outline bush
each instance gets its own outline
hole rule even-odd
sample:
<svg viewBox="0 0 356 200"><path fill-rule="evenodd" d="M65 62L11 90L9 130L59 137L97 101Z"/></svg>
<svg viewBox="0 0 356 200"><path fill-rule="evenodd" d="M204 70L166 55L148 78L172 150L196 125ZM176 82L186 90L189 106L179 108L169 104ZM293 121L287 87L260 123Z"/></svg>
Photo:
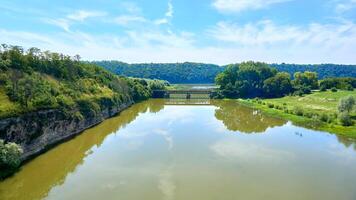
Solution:
<svg viewBox="0 0 356 200"><path fill-rule="evenodd" d="M100 111L101 110L99 105L98 104L94 102L89 100L83 99L84 100L80 100L77 102L79 107L80 113L86 117L94 117L98 115Z"/></svg>
<svg viewBox="0 0 356 200"><path fill-rule="evenodd" d="M279 105L275 106L275 108L279 110L283 110L283 107Z"/></svg>
<svg viewBox="0 0 356 200"><path fill-rule="evenodd" d="M274 108L276 106L274 104L270 103L269 102L267 106L269 107L267 108Z"/></svg>
<svg viewBox="0 0 356 200"><path fill-rule="evenodd" d="M325 85L321 85L320 87L320 91L327 91L327 87Z"/></svg>
<svg viewBox="0 0 356 200"><path fill-rule="evenodd" d="M16 170L19 166L21 162L21 158L22 150L20 146L14 143L9 143L5 144L3 140L0 140L0 178L2 178L12 172Z"/></svg>
<svg viewBox="0 0 356 200"><path fill-rule="evenodd" d="M326 114L324 113L319 117L320 121L326 122L330 122L330 117Z"/></svg>
<svg viewBox="0 0 356 200"><path fill-rule="evenodd" d="M353 91L355 89L351 86L353 85L347 85L345 89L349 91Z"/></svg>
<svg viewBox="0 0 356 200"><path fill-rule="evenodd" d="M305 117L309 118L313 118L314 116L314 114L309 112L305 112L304 115Z"/></svg>
<svg viewBox="0 0 356 200"><path fill-rule="evenodd" d="M344 112L342 113L341 113L339 117L340 123L344 126L352 126L353 124L353 122L351 116L348 114L350 113Z"/></svg>
<svg viewBox="0 0 356 200"><path fill-rule="evenodd" d="M338 105L338 110L340 113L345 112L349 113L354 109L356 102L355 98L352 96L346 96L348 97L341 98Z"/></svg>
<svg viewBox="0 0 356 200"><path fill-rule="evenodd" d="M331 88L332 93L333 92L337 92L338 91L337 88L333 87L334 88Z"/></svg>
<svg viewBox="0 0 356 200"><path fill-rule="evenodd" d="M301 107L297 106L295 107L294 108L293 114L294 112L294 114L299 116L303 116L304 112L304 111Z"/></svg>

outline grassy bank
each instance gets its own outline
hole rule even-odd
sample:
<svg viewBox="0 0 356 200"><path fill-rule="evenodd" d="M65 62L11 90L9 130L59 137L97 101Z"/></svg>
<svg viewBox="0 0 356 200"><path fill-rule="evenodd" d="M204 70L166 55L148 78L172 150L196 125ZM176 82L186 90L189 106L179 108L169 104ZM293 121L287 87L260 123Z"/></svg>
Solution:
<svg viewBox="0 0 356 200"><path fill-rule="evenodd" d="M356 138L356 127L355 125L347 127L341 125L338 120L337 115L337 106L340 99L347 96L351 95L356 97L356 91L341 91L335 92L327 91L325 92L315 92L309 95L306 95L302 97L296 96L289 96L281 98L257 100L244 100L240 99L238 100L241 104L258 109L269 115L292 121L294 124L308 128L334 133L349 137ZM354 120L356 116L354 112L353 116Z"/></svg>

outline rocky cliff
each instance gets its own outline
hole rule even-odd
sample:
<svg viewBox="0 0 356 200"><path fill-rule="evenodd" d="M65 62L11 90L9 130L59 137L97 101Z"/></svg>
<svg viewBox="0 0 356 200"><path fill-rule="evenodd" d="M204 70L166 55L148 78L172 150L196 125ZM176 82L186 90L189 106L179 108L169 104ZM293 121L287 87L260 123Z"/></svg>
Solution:
<svg viewBox="0 0 356 200"><path fill-rule="evenodd" d="M133 104L133 102L128 102L130 103L123 104L117 107L113 107L104 109L94 117L81 119L66 116L61 110L48 110L29 113L22 116L4 119L0 119L0 138L8 142L14 142L22 146L24 152L22 156L22 160L27 160L47 150L54 145L71 138L79 134L86 129L91 127L101 122L105 119L114 116L126 108Z"/></svg>

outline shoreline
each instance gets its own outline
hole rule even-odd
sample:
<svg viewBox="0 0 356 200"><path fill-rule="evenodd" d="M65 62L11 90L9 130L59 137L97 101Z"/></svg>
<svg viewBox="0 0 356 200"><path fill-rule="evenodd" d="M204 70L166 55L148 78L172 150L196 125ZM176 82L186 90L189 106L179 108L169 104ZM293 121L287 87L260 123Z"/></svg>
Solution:
<svg viewBox="0 0 356 200"><path fill-rule="evenodd" d="M294 114L286 113L282 110L280 110L273 108L268 108L268 106L263 105L244 99L234 99L237 101L242 105L246 106L251 108L260 110L263 114L274 117L282 119L291 121L293 124L307 128L315 130L328 132L334 134L354 139L356 139L356 131L355 126L346 127L341 125L323 122L312 118L308 118L304 116L299 116Z"/></svg>
<svg viewBox="0 0 356 200"><path fill-rule="evenodd" d="M23 165L35 158L57 146L76 137L81 134L86 130L96 126L97 125L108 119L116 116L133 105L135 102L129 102L111 109L105 109L101 111L100 115L93 118L84 119L80 121L77 121L73 119L59 120L53 120L53 121L46 119L34 121L31 123L33 116L50 116L54 119L63 113L57 110L50 110L32 113L28 113L18 117L6 118L0 120L1 139L5 139L9 142L14 142L22 147L24 152L21 156L21 163L18 169ZM40 128L43 133L36 138L32 139L30 138L34 136L27 130L33 128L35 123L37 125L42 121L46 121ZM3 180L13 175L17 171L13 171L0 178ZM25 121L28 123L23 123Z"/></svg>

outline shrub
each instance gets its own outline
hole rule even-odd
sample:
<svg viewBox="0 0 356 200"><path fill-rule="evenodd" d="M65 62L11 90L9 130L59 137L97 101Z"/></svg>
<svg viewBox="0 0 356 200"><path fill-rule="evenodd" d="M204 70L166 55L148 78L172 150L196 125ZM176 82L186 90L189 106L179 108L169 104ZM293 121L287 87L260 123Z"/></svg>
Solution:
<svg viewBox="0 0 356 200"><path fill-rule="evenodd" d="M274 104L270 103L269 102L267 106L269 107L267 108L274 108L276 106Z"/></svg>
<svg viewBox="0 0 356 200"><path fill-rule="evenodd" d="M98 115L100 111L100 106L96 103L92 101L84 99L82 100L80 100L77 102L79 107L80 112L85 116L83 117L94 117Z"/></svg>
<svg viewBox="0 0 356 200"><path fill-rule="evenodd" d="M334 88L331 88L332 93L333 92L337 92L338 91L337 88L333 87Z"/></svg>
<svg viewBox="0 0 356 200"><path fill-rule="evenodd" d="M324 113L319 117L320 121L326 122L330 122L330 117L326 114Z"/></svg>
<svg viewBox="0 0 356 200"><path fill-rule="evenodd" d="M277 104L276 109L281 110L283 110L283 107L279 105L278 106Z"/></svg>
<svg viewBox="0 0 356 200"><path fill-rule="evenodd" d="M327 87L325 85L321 85L320 87L320 91L327 91Z"/></svg>
<svg viewBox="0 0 356 200"><path fill-rule="evenodd" d="M349 113L350 112L352 111L356 103L356 101L354 97L352 96L346 96L348 97L341 98L338 105L338 110L340 113L345 112Z"/></svg>
<svg viewBox="0 0 356 200"><path fill-rule="evenodd" d="M305 117L309 118L313 118L315 114L309 112L305 112L304 115Z"/></svg>
<svg viewBox="0 0 356 200"><path fill-rule="evenodd" d="M340 123L344 126L352 126L353 124L352 118L350 117L349 113L345 112L344 112L340 114L339 117Z"/></svg>
<svg viewBox="0 0 356 200"><path fill-rule="evenodd" d="M304 112L304 111L301 107L297 106L295 107L294 108L294 109L293 113L299 116L303 116Z"/></svg>
<svg viewBox="0 0 356 200"><path fill-rule="evenodd" d="M12 172L16 170L19 166L21 162L21 158L22 150L20 146L14 143L10 143L4 144L6 143L2 140L0 140L0 178L2 178Z"/></svg>

